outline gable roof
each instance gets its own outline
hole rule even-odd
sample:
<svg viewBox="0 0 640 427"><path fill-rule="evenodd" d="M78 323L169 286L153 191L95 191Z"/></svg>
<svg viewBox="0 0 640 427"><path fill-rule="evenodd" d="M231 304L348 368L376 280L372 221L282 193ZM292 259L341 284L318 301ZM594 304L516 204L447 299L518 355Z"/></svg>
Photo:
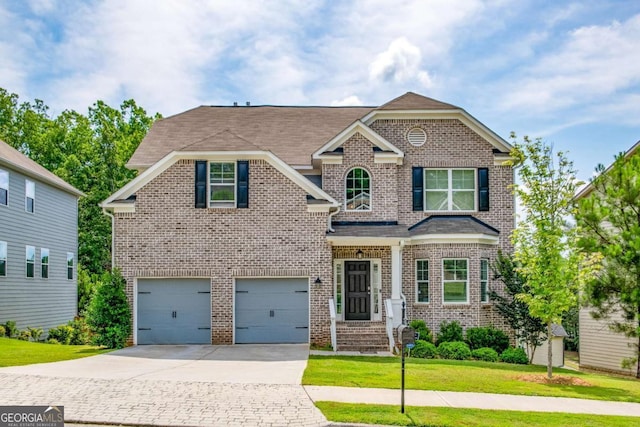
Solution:
<svg viewBox="0 0 640 427"><path fill-rule="evenodd" d="M39 180L76 196L84 196L84 193L74 187L39 164L18 151L0 139L0 166L5 165L10 168L14 169L26 175Z"/></svg>
<svg viewBox="0 0 640 427"><path fill-rule="evenodd" d="M449 104L427 97L412 92L408 92L398 97L379 107L377 110L444 110L459 109L459 107Z"/></svg>

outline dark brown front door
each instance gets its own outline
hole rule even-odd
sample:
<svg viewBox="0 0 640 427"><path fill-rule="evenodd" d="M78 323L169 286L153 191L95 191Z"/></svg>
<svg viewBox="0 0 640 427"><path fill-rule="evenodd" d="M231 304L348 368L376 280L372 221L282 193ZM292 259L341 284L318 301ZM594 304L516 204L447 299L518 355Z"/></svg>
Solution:
<svg viewBox="0 0 640 427"><path fill-rule="evenodd" d="M370 320L370 261L345 261L346 279L346 305L345 320Z"/></svg>

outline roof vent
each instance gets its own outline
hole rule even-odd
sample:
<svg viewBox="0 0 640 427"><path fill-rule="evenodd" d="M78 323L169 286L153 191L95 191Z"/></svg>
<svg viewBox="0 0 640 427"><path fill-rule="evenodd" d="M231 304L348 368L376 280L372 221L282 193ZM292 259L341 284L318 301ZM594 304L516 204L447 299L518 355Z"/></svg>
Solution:
<svg viewBox="0 0 640 427"><path fill-rule="evenodd" d="M237 101L234 101L233 106L235 107L239 106L238 105Z"/></svg>
<svg viewBox="0 0 640 427"><path fill-rule="evenodd" d="M411 129L407 134L407 138L408 142L414 146L418 147L423 145L426 141L426 132L421 128L417 127Z"/></svg>
<svg viewBox="0 0 640 427"><path fill-rule="evenodd" d="M250 106L250 102L248 101L246 101L246 106Z"/></svg>

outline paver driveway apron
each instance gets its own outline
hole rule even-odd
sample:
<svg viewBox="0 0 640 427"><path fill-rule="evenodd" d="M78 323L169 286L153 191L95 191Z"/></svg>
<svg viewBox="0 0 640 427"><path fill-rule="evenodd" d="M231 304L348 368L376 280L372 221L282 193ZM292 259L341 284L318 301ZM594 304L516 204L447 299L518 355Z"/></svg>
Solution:
<svg viewBox="0 0 640 427"><path fill-rule="evenodd" d="M69 421L134 424L213 426L218 425L269 426L291 425L314 426L327 425L326 420L313 404L300 384L308 356L308 344L282 345L182 346L137 346L94 357L69 361L0 369L0 405L56 404L65 406L65 418Z"/></svg>

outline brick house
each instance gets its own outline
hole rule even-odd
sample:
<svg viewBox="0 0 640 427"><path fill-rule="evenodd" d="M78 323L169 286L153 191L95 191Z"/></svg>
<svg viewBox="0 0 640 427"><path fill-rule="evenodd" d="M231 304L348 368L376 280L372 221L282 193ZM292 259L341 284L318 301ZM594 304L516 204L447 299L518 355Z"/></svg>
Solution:
<svg viewBox="0 0 640 427"><path fill-rule="evenodd" d="M339 349L383 349L393 345L392 328L400 324L404 300L408 320L420 318L435 332L442 320L459 320L463 328L502 323L487 297L487 288L496 288L488 270L499 249L511 251L509 237L514 225L513 168L503 165L512 147L463 109L409 92L379 107L203 106L156 122L127 165L139 171L138 177L103 202L104 211L113 215L114 261L125 277L133 314L133 343L211 343L215 344L289 342L331 343Z"/></svg>

